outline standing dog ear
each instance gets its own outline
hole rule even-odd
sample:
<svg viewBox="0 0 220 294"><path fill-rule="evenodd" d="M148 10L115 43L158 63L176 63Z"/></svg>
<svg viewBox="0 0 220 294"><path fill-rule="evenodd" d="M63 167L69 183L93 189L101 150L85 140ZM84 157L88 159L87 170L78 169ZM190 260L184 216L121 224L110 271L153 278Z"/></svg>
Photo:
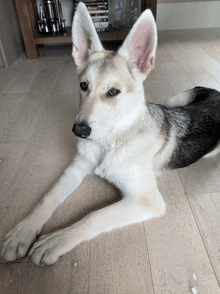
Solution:
<svg viewBox="0 0 220 294"><path fill-rule="evenodd" d="M134 76L139 75L144 80L150 72L154 67L155 58L157 43L157 30L155 21L152 13L149 9L144 11L135 23L132 28L122 45L120 49L118 50L118 54L126 59L129 68L134 75Z"/></svg>
<svg viewBox="0 0 220 294"><path fill-rule="evenodd" d="M89 55L95 52L102 52L103 48L98 36L91 18L87 9L85 5L81 2L80 2L77 7L74 17L72 27L72 38L73 46L72 55L74 59L77 66L77 67L81 67L83 64L87 59Z"/></svg>

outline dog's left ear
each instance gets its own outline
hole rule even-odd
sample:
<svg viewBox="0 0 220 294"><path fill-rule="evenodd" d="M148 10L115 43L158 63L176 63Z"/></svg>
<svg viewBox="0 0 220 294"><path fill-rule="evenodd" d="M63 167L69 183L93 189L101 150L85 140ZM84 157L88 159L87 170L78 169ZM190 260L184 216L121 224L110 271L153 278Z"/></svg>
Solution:
<svg viewBox="0 0 220 294"><path fill-rule="evenodd" d="M155 58L157 43L157 30L155 21L152 13L150 9L146 9L141 15L135 23L132 28L122 45L119 49L118 52L119 55L125 58L130 69L135 76L138 75L144 80L150 72L154 67Z"/></svg>
<svg viewBox="0 0 220 294"><path fill-rule="evenodd" d="M80 67L87 59L89 55L95 52L101 52L103 51L103 47L100 41L91 18L87 9L84 3L80 2L77 7L76 11L74 15L72 27L72 38L73 46L72 55L74 59L77 66L78 67Z"/></svg>

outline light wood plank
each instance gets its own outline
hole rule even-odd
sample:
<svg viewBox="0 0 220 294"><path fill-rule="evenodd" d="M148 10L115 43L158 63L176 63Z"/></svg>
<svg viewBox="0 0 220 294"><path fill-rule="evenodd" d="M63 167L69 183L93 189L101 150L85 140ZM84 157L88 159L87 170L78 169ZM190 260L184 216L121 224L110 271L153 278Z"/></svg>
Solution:
<svg viewBox="0 0 220 294"><path fill-rule="evenodd" d="M206 35L202 38L199 37L199 36L195 39L197 39L196 45L198 46L210 56L215 59L219 64L220 62L220 36L216 34L216 36L213 36L209 34L207 37Z"/></svg>
<svg viewBox="0 0 220 294"><path fill-rule="evenodd" d="M193 55L193 59L205 69L218 83L219 80L220 70L220 66L219 62L212 57L199 47L195 42L187 41L182 41L181 43L181 47L192 57Z"/></svg>
<svg viewBox="0 0 220 294"><path fill-rule="evenodd" d="M11 122L16 120L19 113L22 109L22 107L24 103L27 98L27 95L25 94L1 94L1 98L0 117L0 141L2 138L4 133L4 129L8 127L11 123Z"/></svg>
<svg viewBox="0 0 220 294"><path fill-rule="evenodd" d="M61 294L59 293L67 294L71 293L78 294L87 294L89 290L89 269L88 265L89 263L90 249L88 245L84 244L77 250L75 250L74 258L62 259L58 263L51 267L38 267L32 264L29 274L24 287L24 293L29 293L36 294L40 293L45 294Z"/></svg>
<svg viewBox="0 0 220 294"><path fill-rule="evenodd" d="M104 293L109 294L128 294L139 293L154 294L153 286L151 276L148 254L143 226L142 224L138 224L109 233L99 237L92 241L91 248L90 284L90 294L100 294Z"/></svg>
<svg viewBox="0 0 220 294"><path fill-rule="evenodd" d="M190 294L193 287L197 289L199 293L205 294L210 293L219 293L219 287L204 245L194 219L187 200L176 172L172 172L162 176L159 180L159 187L161 192L164 197L167 204L167 211L164 217L150 221L145 223L146 234L149 253L153 280L155 293L179 293ZM197 280L194 281L193 274L197 275Z"/></svg>
<svg viewBox="0 0 220 294"><path fill-rule="evenodd" d="M89 247L85 243L75 251L75 258L67 260L63 259L53 267L38 267L29 262L5 264L0 264L0 273L1 271L0 279L1 293L8 294L18 294L29 293L33 294L37 293L46 294L61 294L59 293L67 294L71 293L78 294L84 294L88 293L89 282L89 269L88 265L89 261L90 251Z"/></svg>
<svg viewBox="0 0 220 294"><path fill-rule="evenodd" d="M217 165L219 170L220 170L220 154L217 154L217 155L213 157L213 159Z"/></svg>
<svg viewBox="0 0 220 294"><path fill-rule="evenodd" d="M156 58L155 65L156 63L155 70L157 70L157 68L158 64L169 63L175 63L176 61L175 57L167 50L166 49L163 45L162 41L164 38L163 32L158 32L158 39L159 37L158 45L156 53ZM166 40L167 42L167 37Z"/></svg>
<svg viewBox="0 0 220 294"><path fill-rule="evenodd" d="M201 60L196 60L194 57L197 53L191 55L186 50L182 48L183 46L184 41L180 42L181 41L172 40L164 43L164 47L170 52L181 66L189 78L193 81L196 86L201 86L210 87L216 89L216 90L220 90L220 84L207 70L202 64L203 63L199 61Z"/></svg>
<svg viewBox="0 0 220 294"><path fill-rule="evenodd" d="M29 278L29 275L30 269L32 265L29 263L22 263L24 264L16 263L12 263L10 264L0 264L0 281L1 293L8 294L21 294L25 293L23 291L26 283Z"/></svg>
<svg viewBox="0 0 220 294"><path fill-rule="evenodd" d="M219 236L220 226L219 218L220 210L220 193L209 193L205 194L189 194L187 195L198 226L204 243L216 275L217 276L219 285L220 285L220 251L219 247L220 241L220 234Z"/></svg>
<svg viewBox="0 0 220 294"><path fill-rule="evenodd" d="M146 81L144 85L145 91L146 100L153 103L157 103L162 104L166 103L169 99L175 95L175 92L173 88L167 79L161 79L163 80L151 81Z"/></svg>
<svg viewBox="0 0 220 294"><path fill-rule="evenodd" d="M41 113L44 109L46 101L50 95L59 73L59 71L55 71L52 69L43 71L38 74L35 81L32 86L30 90L29 95L26 95L26 99L21 104L17 116L13 117L8 123L4 129L2 133L1 140L4 143L29 141L33 133L37 120L39 120Z"/></svg>
<svg viewBox="0 0 220 294"><path fill-rule="evenodd" d="M56 84L54 88L54 93L67 94L68 94L71 102L74 103L74 102L79 101L74 97L77 95L79 100L79 81L76 72L76 68L74 64L73 60L70 56L66 61L61 68L61 71L57 80Z"/></svg>
<svg viewBox="0 0 220 294"><path fill-rule="evenodd" d="M20 58L16 60L12 66L5 72L7 78L1 88L2 93L7 93L5 94L14 93L28 93L31 87L35 81L36 77L41 71L45 69L46 65L47 64L37 63L36 61L26 60L24 56L21 56Z"/></svg>
<svg viewBox="0 0 220 294"><path fill-rule="evenodd" d="M170 63L168 64L162 64L161 66L165 73L176 94L177 94L195 86L195 83L190 79L181 66L177 63Z"/></svg>
<svg viewBox="0 0 220 294"><path fill-rule="evenodd" d="M1 150L0 157L0 184L1 190L0 205L5 205L1 202L5 200L5 196L7 193L8 188L17 172L20 162L21 161L27 147L27 143L9 144L4 144L0 143L0 152Z"/></svg>
<svg viewBox="0 0 220 294"><path fill-rule="evenodd" d="M186 168L178 170L178 174L179 176L185 192L188 193L216 193L220 192L220 172L216 163L213 158L204 158Z"/></svg>

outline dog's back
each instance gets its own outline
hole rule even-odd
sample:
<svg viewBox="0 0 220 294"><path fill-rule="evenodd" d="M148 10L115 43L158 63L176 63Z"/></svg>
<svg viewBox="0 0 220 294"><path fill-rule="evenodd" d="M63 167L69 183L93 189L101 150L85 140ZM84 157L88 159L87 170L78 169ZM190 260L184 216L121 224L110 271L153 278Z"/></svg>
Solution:
<svg viewBox="0 0 220 294"><path fill-rule="evenodd" d="M197 87L192 90L193 101L185 106L169 108L163 107L164 115L168 117L169 122L173 122L171 126L175 128L176 136L176 143L170 160L167 165L169 168L173 169L185 167L195 162L208 153L215 149L219 142L220 136L220 93L217 91L212 89L201 87Z"/></svg>

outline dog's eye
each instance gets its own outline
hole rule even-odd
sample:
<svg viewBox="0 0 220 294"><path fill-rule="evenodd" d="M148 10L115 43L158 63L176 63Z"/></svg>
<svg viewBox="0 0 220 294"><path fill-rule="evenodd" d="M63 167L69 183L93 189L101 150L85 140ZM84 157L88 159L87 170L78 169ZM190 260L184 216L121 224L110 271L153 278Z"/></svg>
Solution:
<svg viewBox="0 0 220 294"><path fill-rule="evenodd" d="M88 87L88 84L85 82L81 82L80 85L81 90L86 91Z"/></svg>
<svg viewBox="0 0 220 294"><path fill-rule="evenodd" d="M107 96L115 96L120 93L120 90L116 89L117 88L112 88L108 91Z"/></svg>

